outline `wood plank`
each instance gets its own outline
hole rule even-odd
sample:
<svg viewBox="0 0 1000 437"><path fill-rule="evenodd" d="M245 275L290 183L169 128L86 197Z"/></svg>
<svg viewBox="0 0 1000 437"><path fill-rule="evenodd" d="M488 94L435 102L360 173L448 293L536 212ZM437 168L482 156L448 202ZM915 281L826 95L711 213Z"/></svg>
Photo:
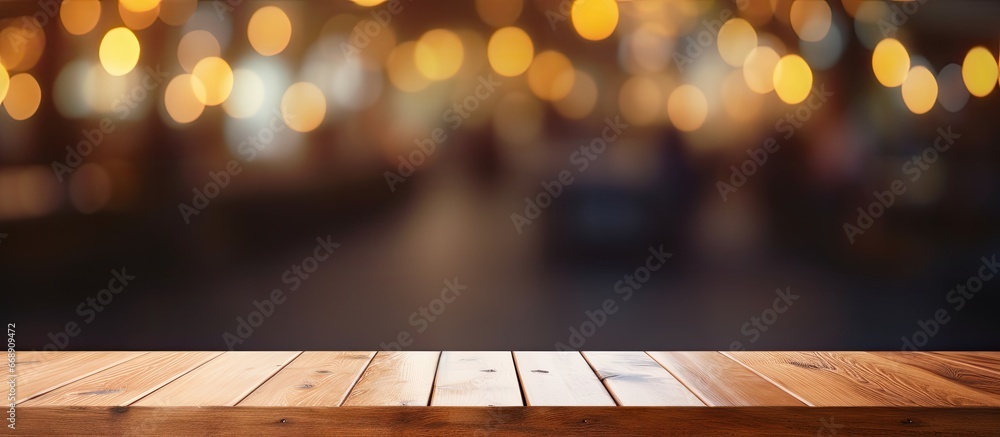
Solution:
<svg viewBox="0 0 1000 437"><path fill-rule="evenodd" d="M20 356L27 354L26 365L17 367L18 402L23 402L67 384L138 357L145 352L35 352L33 353L16 353Z"/></svg>
<svg viewBox="0 0 1000 437"><path fill-rule="evenodd" d="M583 355L602 381L619 406L705 406L698 398L672 375L644 352L627 351L629 352L583 352Z"/></svg>
<svg viewBox="0 0 1000 437"><path fill-rule="evenodd" d="M952 360L979 367L986 370L1000 372L1000 352L931 352L934 354Z"/></svg>
<svg viewBox="0 0 1000 437"><path fill-rule="evenodd" d="M526 404L530 406L612 406L616 405L613 399L584 358L579 352L514 352L514 359L520 379Z"/></svg>
<svg viewBox="0 0 1000 437"><path fill-rule="evenodd" d="M128 405L146 395L221 354L220 352L151 352L71 383L22 404L22 406L86 405L91 406L121 406Z"/></svg>
<svg viewBox="0 0 1000 437"><path fill-rule="evenodd" d="M1000 426L1000 408L847 407L843 408L767 407L724 407L702 408L680 407L458 407L412 408L404 407L187 407L165 408L133 407L38 407L18 409L16 435L127 435L160 436L196 435L229 436L256 435L279 436L323 435L406 435L410 436L475 435L566 435L579 436L636 435L841 436L961 435L970 436L995 435Z"/></svg>
<svg viewBox="0 0 1000 437"><path fill-rule="evenodd" d="M442 352L431 398L431 406L523 406L520 387L511 352Z"/></svg>
<svg viewBox="0 0 1000 437"><path fill-rule="evenodd" d="M343 404L347 406L428 406L440 352L424 351L390 352L380 351L375 356Z"/></svg>
<svg viewBox="0 0 1000 437"><path fill-rule="evenodd" d="M712 406L805 406L802 402L786 392L730 358L717 352L647 352L651 357L665 368L706 404Z"/></svg>
<svg viewBox="0 0 1000 437"><path fill-rule="evenodd" d="M227 352L157 390L132 405L138 406L233 406L249 394L297 356L300 352Z"/></svg>
<svg viewBox="0 0 1000 437"><path fill-rule="evenodd" d="M994 371L986 370L976 366L948 359L943 355L932 354L924 352L870 352L873 354L886 359L917 367L949 380L992 395L1000 395L1000 371Z"/></svg>
<svg viewBox="0 0 1000 437"><path fill-rule="evenodd" d="M936 407L1000 405L994 397L950 381L925 370L891 361L865 352L723 352L810 405L819 406L921 406Z"/></svg>
<svg viewBox="0 0 1000 437"><path fill-rule="evenodd" d="M340 406L356 383L375 355L375 352L304 352L237 405L242 406Z"/></svg>

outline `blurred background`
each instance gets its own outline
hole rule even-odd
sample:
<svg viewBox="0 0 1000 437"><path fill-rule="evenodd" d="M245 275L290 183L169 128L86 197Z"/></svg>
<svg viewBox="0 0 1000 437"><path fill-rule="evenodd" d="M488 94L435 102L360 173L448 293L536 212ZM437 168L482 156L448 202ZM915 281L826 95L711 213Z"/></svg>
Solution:
<svg viewBox="0 0 1000 437"><path fill-rule="evenodd" d="M941 308L951 316L918 345L930 349L1000 349L1000 279L989 282L959 309L948 295L1000 249L998 66L1000 3L987 1L597 0L342 1L14 0L0 6L0 279L4 323L16 322L19 349L218 349L276 288L287 297L236 349L372 350L409 333L409 349L553 349L557 342L590 350L899 349ZM674 255L625 301L615 284L646 264L650 246ZM341 245L293 290L285 273L314 254L317 237ZM906 188L881 213L870 205L898 179ZM619 308L595 331L583 326L610 298ZM926 152L948 126L960 136L946 152ZM135 277L119 294L104 293L115 269ZM439 303L444 280L468 287L451 303ZM799 296L785 312L772 312L778 288ZM771 137L779 148L761 165L750 162ZM572 176L548 202L542 184L560 180L561 171ZM878 217L861 229L858 207ZM608 119L628 126L608 138ZM583 345L570 338L583 327Z"/></svg>

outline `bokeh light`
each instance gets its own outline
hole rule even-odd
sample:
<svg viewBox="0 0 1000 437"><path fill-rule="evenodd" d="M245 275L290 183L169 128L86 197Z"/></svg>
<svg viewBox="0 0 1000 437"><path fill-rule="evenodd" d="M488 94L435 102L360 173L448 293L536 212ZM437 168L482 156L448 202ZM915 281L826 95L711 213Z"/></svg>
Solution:
<svg viewBox="0 0 1000 437"><path fill-rule="evenodd" d="M664 92L655 79L645 76L633 76L623 84L619 92L619 106L622 114L628 122L639 126L650 125L661 119L662 113Z"/></svg>
<svg viewBox="0 0 1000 437"><path fill-rule="evenodd" d="M217 57L221 55L221 49L219 43L211 33L205 30L194 30L184 35L178 43L177 54L179 62L183 70L188 73L192 72L196 64L203 59L209 57Z"/></svg>
<svg viewBox="0 0 1000 437"><path fill-rule="evenodd" d="M534 95L543 100L557 100L566 96L572 89L575 80L575 76L572 63L566 56L556 50L547 50L537 54L527 72L527 79L529 87Z"/></svg>
<svg viewBox="0 0 1000 437"><path fill-rule="evenodd" d="M953 63L945 66L938 74L937 81L939 92L938 100L943 108L950 112L957 112L964 108L970 98L970 94L964 83L962 75L962 66Z"/></svg>
<svg viewBox="0 0 1000 437"><path fill-rule="evenodd" d="M414 56L418 71L428 79L438 81L450 78L456 74L462 66L464 50L461 39L452 31L445 29L434 29L423 34L416 43Z"/></svg>
<svg viewBox="0 0 1000 437"><path fill-rule="evenodd" d="M82 118L89 114L91 110L87 101L86 87L80 84L86 84L87 76L94 67L103 73L103 69L84 59L79 59L66 64L59 73L55 81L53 92L55 105L60 114L68 118Z"/></svg>
<svg viewBox="0 0 1000 437"><path fill-rule="evenodd" d="M275 6L265 6L254 12L248 24L247 35L250 43L254 50L265 56L273 56L283 51L287 46L291 38L292 28L290 20L283 10Z"/></svg>
<svg viewBox="0 0 1000 437"><path fill-rule="evenodd" d="M6 69L0 64L0 103L4 100L6 95L8 92L10 83L10 79L9 74Z"/></svg>
<svg viewBox="0 0 1000 437"><path fill-rule="evenodd" d="M291 85L285 92L281 101L281 114L288 127L298 132L309 132L316 129L323 121L326 114L326 99L321 89L314 84L307 82L298 82Z"/></svg>
<svg viewBox="0 0 1000 437"><path fill-rule="evenodd" d="M144 12L152 10L160 6L161 0L119 0L120 5L127 10L134 12Z"/></svg>
<svg viewBox="0 0 1000 437"><path fill-rule="evenodd" d="M618 25L619 13L617 2L613 0L575 0L571 7L571 19L573 26L579 35L585 39L595 41L602 40L610 36Z"/></svg>
<svg viewBox="0 0 1000 437"><path fill-rule="evenodd" d="M202 88L195 88L196 94L199 100L207 106L215 106L220 104L228 98L233 87L234 78L232 70L226 61L218 57L207 57L198 62L192 72L192 75L202 84ZM197 92L199 89L204 90L202 95Z"/></svg>
<svg viewBox="0 0 1000 437"><path fill-rule="evenodd" d="M149 7L149 9L142 9L140 10L130 9L126 2L120 1L118 5L119 14L125 26L133 30L141 30L147 28L155 22L159 14L160 8L160 2L139 1L132 7Z"/></svg>
<svg viewBox="0 0 1000 437"><path fill-rule="evenodd" d="M200 81L190 74L181 74L173 78L168 84L165 91L164 100L164 105L167 112L171 119L178 123L183 124L189 123L197 119L202 113L205 107L204 103L197 96L206 94L204 88Z"/></svg>
<svg viewBox="0 0 1000 437"><path fill-rule="evenodd" d="M672 91L667 103L667 111L671 122L677 129L688 132L696 130L701 127L707 118L708 110L708 105L707 100L703 92L696 86L690 84L686 84L678 87Z"/></svg>
<svg viewBox="0 0 1000 437"><path fill-rule="evenodd" d="M405 92L415 92L423 90L430 84L430 80L420 73L417 67L415 58L416 42L410 41L397 46L390 54L387 60L386 69L387 74L391 83L398 89Z"/></svg>
<svg viewBox="0 0 1000 437"><path fill-rule="evenodd" d="M719 52L723 60L728 64L735 67L742 66L747 56L757 45L757 35L750 23L743 19L739 18L727 20L720 29L718 33L717 44Z"/></svg>
<svg viewBox="0 0 1000 437"><path fill-rule="evenodd" d="M36 79L31 75L27 73L20 73L9 78L9 89L2 103L8 114L15 120L24 120L34 115L38 108L41 101L41 89Z"/></svg>
<svg viewBox="0 0 1000 437"><path fill-rule="evenodd" d="M598 89L597 84L591 75L583 71L577 70L563 72L556 81L568 81L571 75L573 85L569 93L564 97L554 102L554 106L559 114L568 119L580 119L585 117L592 112L596 104L598 97Z"/></svg>
<svg viewBox="0 0 1000 437"><path fill-rule="evenodd" d="M805 41L816 42L824 38L827 34L831 26L832 20L832 12L830 6L826 1L818 0L795 0L791 5L789 13L790 24L801 40Z"/></svg>
<svg viewBox="0 0 1000 437"><path fill-rule="evenodd" d="M918 65L912 68L908 74L901 88L903 100L908 109L915 114L923 114L929 111L933 106L937 98L938 92L938 85L934 76L926 67Z"/></svg>
<svg viewBox="0 0 1000 437"><path fill-rule="evenodd" d="M499 28L511 25L515 22L521 13L523 8L523 0L476 0L475 5L478 16L486 23L496 28Z"/></svg>
<svg viewBox="0 0 1000 437"><path fill-rule="evenodd" d="M352 2L361 6L368 7L376 6L385 2L387 0L352 0Z"/></svg>
<svg viewBox="0 0 1000 437"><path fill-rule="evenodd" d="M812 85L812 73L810 68L803 58L795 54L782 57L775 66L773 78L774 89L781 100L790 104L796 104L802 102L809 95Z"/></svg>
<svg viewBox="0 0 1000 437"><path fill-rule="evenodd" d="M498 74L510 77L517 76L525 72L529 67L533 59L534 51L532 40L525 31L516 27L505 27L494 32L489 41L487 49L489 63Z"/></svg>
<svg viewBox="0 0 1000 437"><path fill-rule="evenodd" d="M963 80L968 90L974 96L981 97L988 96L998 84L998 64L997 60L989 50L980 46L970 49L963 62L962 69Z"/></svg>
<svg viewBox="0 0 1000 437"><path fill-rule="evenodd" d="M907 51L903 45L897 40L892 38L885 38L875 48L872 55L872 67L877 80L883 85L889 87L894 87L899 86L903 83L910 68L910 59Z"/></svg>
<svg viewBox="0 0 1000 437"><path fill-rule="evenodd" d="M161 2L159 14L158 15L161 21L172 26L179 26L185 24L194 14L198 6L198 0L166 0Z"/></svg>
<svg viewBox="0 0 1000 437"><path fill-rule="evenodd" d="M223 108L231 117L238 118L248 118L254 116L260 109L263 104L265 88L263 81L257 73L248 69L237 68L233 73L233 86L231 95L223 104Z"/></svg>
<svg viewBox="0 0 1000 437"><path fill-rule="evenodd" d="M97 24L101 14L101 4L99 0L65 0L61 3L59 15L60 20L67 32L73 35L83 35L89 33Z"/></svg>
<svg viewBox="0 0 1000 437"><path fill-rule="evenodd" d="M759 46L752 50L747 56L743 66L743 75L749 89L761 94L765 94L771 92L774 88L773 75L774 77L774 70L780 58L777 52L772 48L765 46Z"/></svg>
<svg viewBox="0 0 1000 437"><path fill-rule="evenodd" d="M761 94L750 89L740 70L736 70L729 73L723 81L721 88L721 94L723 106L730 118L738 122L747 122L755 119L763 105L763 98Z"/></svg>
<svg viewBox="0 0 1000 437"><path fill-rule="evenodd" d="M140 53L140 45L138 40L132 31L123 27L119 27L110 30L106 33L102 40L99 51L99 57L102 65L109 74L116 76L121 76L130 72L136 65L138 61Z"/></svg>
<svg viewBox="0 0 1000 437"><path fill-rule="evenodd" d="M0 30L0 63L11 73L29 70L37 64L43 53L45 47L46 39L44 30L34 18L23 17L8 24Z"/></svg>

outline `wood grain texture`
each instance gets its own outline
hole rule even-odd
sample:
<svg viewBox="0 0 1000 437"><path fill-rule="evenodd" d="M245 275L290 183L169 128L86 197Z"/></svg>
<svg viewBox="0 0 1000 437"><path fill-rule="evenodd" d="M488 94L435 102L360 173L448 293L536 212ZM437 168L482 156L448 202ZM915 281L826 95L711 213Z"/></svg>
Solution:
<svg viewBox="0 0 1000 437"><path fill-rule="evenodd" d="M519 406L523 405L520 387L511 352L442 352L431 398L431 406Z"/></svg>
<svg viewBox="0 0 1000 437"><path fill-rule="evenodd" d="M133 404L137 406L232 406L244 398L297 356L299 352L241 352L224 353L205 364L173 381Z"/></svg>
<svg viewBox="0 0 1000 437"><path fill-rule="evenodd" d="M955 383L926 370L892 361L864 352L723 352L810 405L821 406L917 406L940 407L973 406L993 406L1000 405L994 397L960 384Z"/></svg>
<svg viewBox="0 0 1000 437"><path fill-rule="evenodd" d="M17 366L17 381L18 401L23 402L67 384L138 357L145 352L34 352L32 353L18 353L16 358L24 364Z"/></svg>
<svg viewBox="0 0 1000 437"><path fill-rule="evenodd" d="M805 406L802 402L786 392L730 358L718 352L646 352L652 357L705 403L711 406Z"/></svg>
<svg viewBox="0 0 1000 437"><path fill-rule="evenodd" d="M705 406L698 398L672 375L644 352L583 352L583 355L602 381L618 405L627 406Z"/></svg>
<svg viewBox="0 0 1000 437"><path fill-rule="evenodd" d="M988 370L972 365L948 359L943 356L922 352L871 352L871 354L893 361L917 367L949 380L995 396L1000 396L1000 373Z"/></svg>
<svg viewBox="0 0 1000 437"><path fill-rule="evenodd" d="M68 384L22 404L26 406L81 405L92 406L123 406L128 405L217 356L221 352L151 352Z"/></svg>
<svg viewBox="0 0 1000 437"><path fill-rule="evenodd" d="M979 367L986 370L1000 372L1000 352L931 352L934 354L945 358L951 360Z"/></svg>
<svg viewBox="0 0 1000 437"><path fill-rule="evenodd" d="M95 435L177 436L196 435L229 436L258 435L279 436L324 435L375 436L388 435L426 436L461 435L471 436L536 434L540 435L629 436L696 435L778 436L885 436L918 435L975 436L995 435L1000 426L1000 408L962 408L874 407L870 408L740 407L692 408L688 407L458 407L411 408L407 407L186 407L164 408L134 407L38 407L19 410L17 435Z"/></svg>
<svg viewBox="0 0 1000 437"><path fill-rule="evenodd" d="M612 406L616 405L613 399L584 358L579 352L514 352L514 359L521 382L525 403L530 406Z"/></svg>
<svg viewBox="0 0 1000 437"><path fill-rule="evenodd" d="M240 406L340 406L374 357L375 352L304 352L238 404Z"/></svg>
<svg viewBox="0 0 1000 437"><path fill-rule="evenodd" d="M415 352L378 352L344 402L344 406L428 406L440 352Z"/></svg>

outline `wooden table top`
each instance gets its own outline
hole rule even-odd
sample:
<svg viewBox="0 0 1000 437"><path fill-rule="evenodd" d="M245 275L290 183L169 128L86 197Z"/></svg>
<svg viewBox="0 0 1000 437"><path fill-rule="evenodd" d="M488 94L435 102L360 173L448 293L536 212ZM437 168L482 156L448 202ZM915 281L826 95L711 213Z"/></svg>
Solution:
<svg viewBox="0 0 1000 437"><path fill-rule="evenodd" d="M435 352L20 352L16 354L17 429L31 434L270 434L323 433L332 426L346 434L403 431L410 433L479 432L601 433L623 428L638 434L663 432L780 435L886 435L915 431L1000 435L1000 352Z"/></svg>

